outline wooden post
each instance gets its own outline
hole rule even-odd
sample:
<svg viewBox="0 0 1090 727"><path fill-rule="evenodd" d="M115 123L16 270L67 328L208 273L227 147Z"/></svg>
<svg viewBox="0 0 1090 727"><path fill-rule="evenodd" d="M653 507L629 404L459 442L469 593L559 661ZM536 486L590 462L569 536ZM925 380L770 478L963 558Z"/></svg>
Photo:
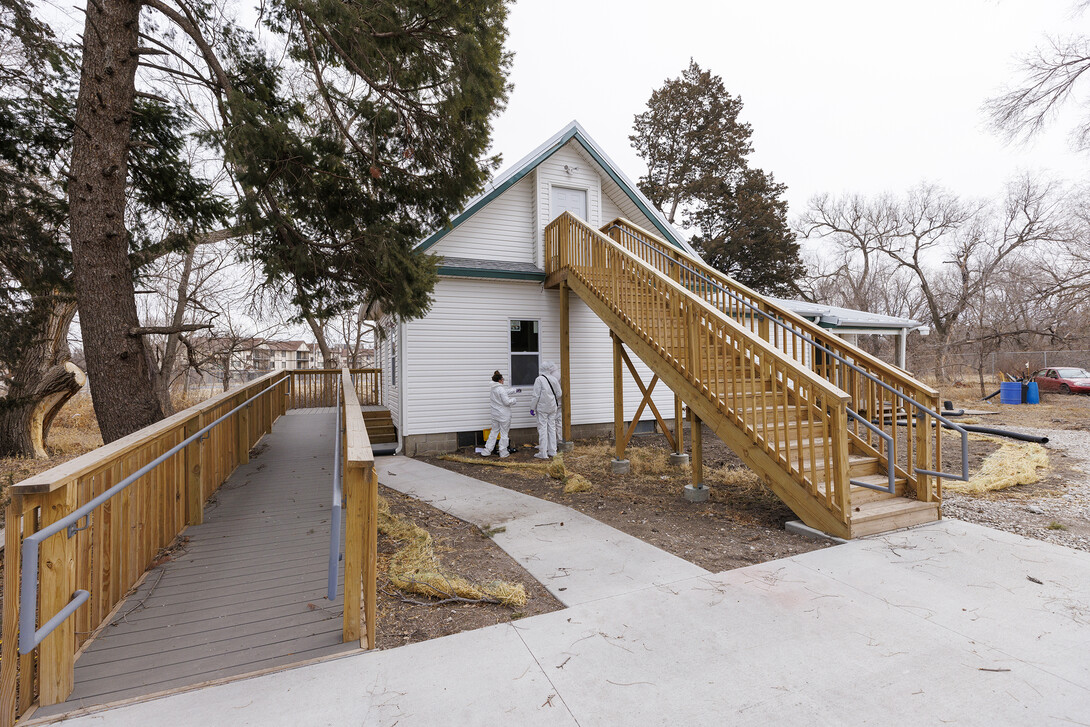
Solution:
<svg viewBox="0 0 1090 727"><path fill-rule="evenodd" d="M571 422L570 329L569 287L566 281L561 281L559 288L560 304L560 339L561 397L562 437L564 441L572 441Z"/></svg>
<svg viewBox="0 0 1090 727"><path fill-rule="evenodd" d="M832 462L826 462L826 489L834 488L836 501L842 521L850 526L851 519L849 449L847 413L844 405L834 403L830 408L831 418L830 427L832 435L832 451L834 458Z"/></svg>
<svg viewBox="0 0 1090 727"><path fill-rule="evenodd" d="M185 467L185 479L184 483L186 511L186 522L190 525L199 525L203 523L203 484L202 486L204 442L198 439L187 446L184 451ZM205 426L205 416L203 412L186 422L184 433L187 439Z"/></svg>
<svg viewBox="0 0 1090 727"><path fill-rule="evenodd" d="M683 423L683 403L679 395L675 394L674 397L675 449L675 454L684 454Z"/></svg>
<svg viewBox="0 0 1090 727"><path fill-rule="evenodd" d="M4 559L3 596L5 606L3 610L2 633L3 643L0 652L0 727L14 727L17 718L16 703L18 655L17 651L19 607L19 590L21 563L22 525L22 497L16 494L7 508Z"/></svg>
<svg viewBox="0 0 1090 727"><path fill-rule="evenodd" d="M372 464L368 469L366 500L366 521L364 569L363 580L364 584L363 593L366 632L364 644L361 640L361 645L368 649L374 649L376 641L376 599L377 577L377 526L378 504L378 481L377 472Z"/></svg>
<svg viewBox="0 0 1090 727"><path fill-rule="evenodd" d="M930 415L921 412L921 416L916 422L916 469L936 470L932 462L933 452L933 432L935 421ZM932 476L916 472L916 500L923 502L930 502L935 499L932 492L931 483Z"/></svg>
<svg viewBox="0 0 1090 727"><path fill-rule="evenodd" d="M615 333L610 332L613 345L613 364L614 416L615 456L616 460L623 460L625 447L624 434L623 380L622 373L622 343Z"/></svg>
<svg viewBox="0 0 1090 727"><path fill-rule="evenodd" d="M344 607L342 633L342 641L347 642L360 640L362 585L364 558L364 542L366 523L366 492L367 486L365 470L357 466L348 466L343 470L343 480L346 514L344 568Z"/></svg>
<svg viewBox="0 0 1090 727"><path fill-rule="evenodd" d="M249 437L250 405L246 405L237 413L238 433L238 465L249 463L249 457L250 441ZM240 394L240 403L248 398L248 390L244 389L242 394Z"/></svg>
<svg viewBox="0 0 1090 727"><path fill-rule="evenodd" d="M692 482L693 487L698 489L703 487L702 446L702 422L690 406L689 411L691 430L691 437L692 455L691 460Z"/></svg>
<svg viewBox="0 0 1090 727"><path fill-rule="evenodd" d="M75 575L74 541L63 530L42 542L40 552L40 623L50 619L70 602L74 589ZM75 647L74 620L68 617L39 646L39 701L42 707L63 702L72 692L74 680L74 657ZM43 528L61 519L76 508L76 483L72 480L45 496L42 508Z"/></svg>

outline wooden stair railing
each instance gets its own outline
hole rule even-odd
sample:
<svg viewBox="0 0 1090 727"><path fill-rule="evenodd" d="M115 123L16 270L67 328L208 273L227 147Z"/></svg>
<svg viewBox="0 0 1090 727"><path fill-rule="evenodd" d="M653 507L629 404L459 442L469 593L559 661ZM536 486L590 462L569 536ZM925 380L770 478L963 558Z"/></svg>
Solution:
<svg viewBox="0 0 1090 727"><path fill-rule="evenodd" d="M847 394L740 323L598 231L566 212L551 223L545 230L547 286L563 280L654 373L658 374L723 441L741 456L807 524L842 537L851 537L851 520Z"/></svg>
<svg viewBox="0 0 1090 727"><path fill-rule="evenodd" d="M693 256L621 217L605 225L600 231L642 260L796 361L849 395L850 422L849 431L854 448L869 456L877 457L884 466L892 459L897 479L905 481L920 502L938 502L941 498L941 479L930 473L942 471L942 428L930 412L938 412L938 391L842 339L801 316L742 285ZM877 435L876 428L883 428L888 436ZM963 453L962 461L964 478L966 461ZM829 352L846 362L837 361Z"/></svg>

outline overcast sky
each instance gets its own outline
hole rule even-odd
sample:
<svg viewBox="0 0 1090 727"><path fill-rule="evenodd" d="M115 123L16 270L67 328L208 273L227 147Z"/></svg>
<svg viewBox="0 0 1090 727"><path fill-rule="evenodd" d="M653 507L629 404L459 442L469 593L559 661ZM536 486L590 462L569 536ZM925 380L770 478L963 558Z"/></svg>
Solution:
<svg viewBox="0 0 1090 727"><path fill-rule="evenodd" d="M1015 61L1049 36L1090 30L1090 18L1072 14L1073 0L918 0L909 4L869 0L661 1L521 0L511 8L509 48L515 55L510 79L515 86L507 108L496 120L493 151L504 154L504 165L516 162L574 117L633 180L646 171L628 142L634 115L644 110L651 91L669 77L677 77L691 58L723 78L727 89L744 100L743 119L753 125L754 163L787 185L791 216L800 213L813 193L902 191L925 179L969 196L997 196L1010 176L1023 169L1048 171L1067 179L1082 178L1087 158L1070 151L1062 123L1025 148L1011 148L987 129L981 103L1016 79Z"/></svg>

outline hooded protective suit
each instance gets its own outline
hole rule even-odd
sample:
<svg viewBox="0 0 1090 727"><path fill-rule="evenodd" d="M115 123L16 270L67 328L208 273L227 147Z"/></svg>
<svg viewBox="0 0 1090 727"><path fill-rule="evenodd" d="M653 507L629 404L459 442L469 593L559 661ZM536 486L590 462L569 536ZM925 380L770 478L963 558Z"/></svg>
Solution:
<svg viewBox="0 0 1090 727"><path fill-rule="evenodd" d="M490 454L499 439L499 452L501 456L508 456L509 432L511 421L511 409L515 404L514 389L508 387L503 383L493 381L491 387L490 398L491 430L488 440L485 445L485 455Z"/></svg>
<svg viewBox="0 0 1090 727"><path fill-rule="evenodd" d="M562 392L559 380L559 369L554 362L546 361L541 364L540 374L535 381L531 403L531 408L536 414L538 427L539 447L538 458L548 458L557 454L557 424Z"/></svg>

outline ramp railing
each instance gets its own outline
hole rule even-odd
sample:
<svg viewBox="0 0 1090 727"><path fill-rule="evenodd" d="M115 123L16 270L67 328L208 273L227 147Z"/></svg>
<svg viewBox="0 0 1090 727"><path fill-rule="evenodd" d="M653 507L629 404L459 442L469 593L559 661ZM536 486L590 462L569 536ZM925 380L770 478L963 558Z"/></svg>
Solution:
<svg viewBox="0 0 1090 727"><path fill-rule="evenodd" d="M337 393L340 386L343 369L298 369L289 371L292 379L292 393L291 408L306 408L333 407L337 405ZM362 405L379 405L381 401L381 368L355 368L349 370L358 400Z"/></svg>
<svg viewBox="0 0 1090 727"><path fill-rule="evenodd" d="M342 438L338 451L341 492L334 491L334 498L341 494L345 512L343 641L359 640L362 648L375 648L376 626L378 482L374 458L356 392L356 386L349 369L342 369L340 390L343 404L339 412L339 434ZM333 538L331 534L331 562ZM339 516L335 518L339 528Z"/></svg>
<svg viewBox="0 0 1090 727"><path fill-rule="evenodd" d="M288 408L290 376L279 371L217 396L123 438L12 486L6 517L3 596L3 641L0 659L0 727L8 727L37 700L43 706L64 701L72 691L74 660L81 646L109 622L115 609L185 526L202 522L204 503L240 464L248 462L250 449Z"/></svg>

